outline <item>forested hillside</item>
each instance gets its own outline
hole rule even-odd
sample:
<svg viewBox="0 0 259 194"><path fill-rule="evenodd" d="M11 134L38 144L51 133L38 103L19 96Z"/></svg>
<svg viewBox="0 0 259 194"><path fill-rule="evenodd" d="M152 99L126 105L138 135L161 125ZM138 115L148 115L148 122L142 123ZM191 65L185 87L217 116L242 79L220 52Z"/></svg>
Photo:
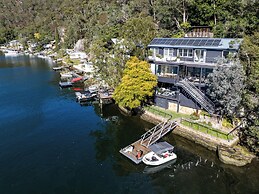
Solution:
<svg viewBox="0 0 259 194"><path fill-rule="evenodd" d="M112 37L127 36L127 28L131 28L131 25L127 25L130 21L140 19L146 23L153 23L156 33L147 38L149 40L156 36L170 37L175 36L182 36L184 31L187 31L190 26L204 25L213 27L215 37L242 37L245 35L251 35L258 27L258 13L259 1L253 0L72 0L0 0L0 44L15 38L33 38L33 34L37 32L41 34L41 39L54 39L56 30L61 28L65 29L65 46L70 47L79 39L84 37L90 42L95 37L101 37L108 39ZM140 31L146 31L145 26L135 26Z"/></svg>

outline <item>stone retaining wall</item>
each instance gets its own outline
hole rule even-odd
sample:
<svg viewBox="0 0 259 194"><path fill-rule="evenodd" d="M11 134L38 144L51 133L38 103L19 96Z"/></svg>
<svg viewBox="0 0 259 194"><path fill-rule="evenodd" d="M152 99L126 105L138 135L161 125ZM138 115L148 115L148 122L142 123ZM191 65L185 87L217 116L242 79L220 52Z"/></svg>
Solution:
<svg viewBox="0 0 259 194"><path fill-rule="evenodd" d="M236 145L239 141L239 138L237 137L230 141L215 137L190 128L182 125L180 123L180 119L175 120L178 122L179 126L175 128L172 132L173 133L181 136L192 141L201 145L209 149L210 150L216 151L218 146L232 147ZM159 116L147 111L145 111L145 113L140 117L143 119L154 124L157 124L161 122L167 120L163 117Z"/></svg>

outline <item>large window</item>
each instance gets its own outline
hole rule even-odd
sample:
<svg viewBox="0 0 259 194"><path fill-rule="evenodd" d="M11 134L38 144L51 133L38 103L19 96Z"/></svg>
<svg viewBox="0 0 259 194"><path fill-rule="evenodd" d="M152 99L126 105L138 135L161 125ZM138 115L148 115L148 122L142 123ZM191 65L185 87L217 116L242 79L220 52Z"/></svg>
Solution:
<svg viewBox="0 0 259 194"><path fill-rule="evenodd" d="M156 74L160 76L163 76L168 77L177 75L177 71L178 67L177 66L167 65L157 65L157 70Z"/></svg>
<svg viewBox="0 0 259 194"><path fill-rule="evenodd" d="M152 56L155 57L159 55L159 48L150 48L150 49L152 52Z"/></svg>
<svg viewBox="0 0 259 194"><path fill-rule="evenodd" d="M173 57L174 49L170 48L165 48L164 51L164 57L167 57L165 58L169 57Z"/></svg>
<svg viewBox="0 0 259 194"><path fill-rule="evenodd" d="M194 57L194 61L197 62L205 62L205 57L206 53L205 50L201 49L196 49L195 52Z"/></svg>
<svg viewBox="0 0 259 194"><path fill-rule="evenodd" d="M179 56L184 57L193 57L193 50L191 49L178 49L179 55Z"/></svg>

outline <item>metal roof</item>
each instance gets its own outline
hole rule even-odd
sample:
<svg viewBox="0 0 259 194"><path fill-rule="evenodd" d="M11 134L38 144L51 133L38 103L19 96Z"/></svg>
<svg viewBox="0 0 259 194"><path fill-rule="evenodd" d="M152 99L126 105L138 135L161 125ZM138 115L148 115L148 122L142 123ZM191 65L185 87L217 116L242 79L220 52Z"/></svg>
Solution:
<svg viewBox="0 0 259 194"><path fill-rule="evenodd" d="M166 142L159 142L157 143L150 146L149 145L149 149L150 149L154 152L158 154L160 154L166 151L174 149L174 148L175 147L170 144Z"/></svg>
<svg viewBox="0 0 259 194"><path fill-rule="evenodd" d="M242 40L242 39L222 38L154 38L148 46L151 47L168 47L187 48L201 48L220 49L232 49L237 50L239 47Z"/></svg>

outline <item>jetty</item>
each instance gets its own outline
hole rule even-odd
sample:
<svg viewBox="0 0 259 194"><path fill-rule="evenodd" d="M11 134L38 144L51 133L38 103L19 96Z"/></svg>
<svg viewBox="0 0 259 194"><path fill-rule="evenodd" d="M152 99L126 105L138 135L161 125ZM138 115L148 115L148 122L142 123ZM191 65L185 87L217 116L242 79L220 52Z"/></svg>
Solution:
<svg viewBox="0 0 259 194"><path fill-rule="evenodd" d="M142 161L142 157L151 151L149 147L155 143L161 138L171 131L176 127L177 127L178 123L169 119L160 123L143 134L140 139L133 143L120 150L121 155L122 154L135 163L138 164Z"/></svg>

